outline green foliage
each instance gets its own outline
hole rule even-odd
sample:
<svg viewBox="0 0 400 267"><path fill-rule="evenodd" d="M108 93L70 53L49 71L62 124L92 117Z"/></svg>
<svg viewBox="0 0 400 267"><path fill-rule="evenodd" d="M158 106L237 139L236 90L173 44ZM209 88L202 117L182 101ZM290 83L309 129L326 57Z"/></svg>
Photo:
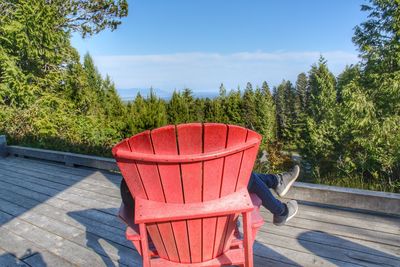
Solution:
<svg viewBox="0 0 400 267"><path fill-rule="evenodd" d="M307 114L305 118L305 127L301 133L304 144L301 148L303 156L312 166L316 176L319 177L321 172L321 168L330 168L331 163L336 159L335 146L338 141L337 116L337 108L335 82L335 78L328 68L325 60L321 57L317 65L313 65L309 74L309 105L307 108Z"/></svg>
<svg viewBox="0 0 400 267"><path fill-rule="evenodd" d="M162 126L167 124L167 117L166 104L159 98L155 94L152 89L146 99L139 94L138 94L134 101L130 105L130 109L128 113L130 120L130 126L131 132L127 135L129 136L135 133L141 132L145 130L152 129Z"/></svg>
<svg viewBox="0 0 400 267"><path fill-rule="evenodd" d="M270 142L275 140L275 129L276 125L275 120L275 105L268 84L264 81L261 88L257 87L255 91L255 106L259 125L256 125L256 131L260 133L263 137L263 143Z"/></svg>
<svg viewBox="0 0 400 267"><path fill-rule="evenodd" d="M60 0L54 0L50 2L56 9L56 14L60 19L58 27L66 31L73 31L78 32L83 36L96 34L107 28L114 30L121 24L121 18L128 16L128 4L126 0L98 0L94 1L88 0L72 0L68 1ZM49 6L49 0L46 2Z"/></svg>
<svg viewBox="0 0 400 267"><path fill-rule="evenodd" d="M182 92L173 91L172 97L167 106L168 122L172 124L175 123L184 123L196 121L201 121L201 115L196 108L195 101L191 90L187 88Z"/></svg>
<svg viewBox="0 0 400 267"><path fill-rule="evenodd" d="M222 105L222 114L223 118L222 122L239 125L243 125L244 123L242 113L242 99L240 91L238 89L237 91L231 90L225 99Z"/></svg>
<svg viewBox="0 0 400 267"><path fill-rule="evenodd" d="M253 89L251 83L248 82L245 91L244 89L242 104L242 110L246 112L243 113L243 119L245 127L255 130L259 125L259 119L257 115L256 104L256 97Z"/></svg>
<svg viewBox="0 0 400 267"><path fill-rule="evenodd" d="M309 94L308 89L308 79L306 74L304 73L300 73L297 77L295 89L296 91L296 97L297 107L300 112L304 114L307 109L308 105Z"/></svg>
<svg viewBox="0 0 400 267"><path fill-rule="evenodd" d="M109 155L109 147L122 137L126 124L122 117L126 116L125 108L118 96L114 86L109 79L102 79L89 55L85 56L84 65L79 62L79 55L70 44L70 32L79 30L83 35L95 33L108 27L115 28L118 24L118 18L125 16L127 7L125 1L84 1L2 0L0 6L0 132L7 134L12 143L71 151Z"/></svg>
<svg viewBox="0 0 400 267"><path fill-rule="evenodd" d="M299 98L297 94L295 89L290 81L286 81L284 80L279 86L274 89L274 96L273 96L276 107L277 134L278 139L285 143L286 147L292 147L295 143L297 139L298 135L297 125L298 123L300 113L299 112L300 107L298 103Z"/></svg>
<svg viewBox="0 0 400 267"><path fill-rule="evenodd" d="M400 66L400 10L400 4L398 0L369 0L370 5L362 5L361 10L368 12L368 19L355 28L355 33L353 37L353 41L358 47L362 57L366 73L391 73L399 70Z"/></svg>
<svg viewBox="0 0 400 267"><path fill-rule="evenodd" d="M369 15L367 21L356 27L353 41L358 45L362 61L360 65L347 67L338 77L336 87L334 78L327 70L324 62L320 61L318 66L313 66L309 76L310 102L306 118L306 127L303 132L302 156L312 165L317 182L361 187L364 188L400 192L400 186L400 125L400 34L400 10L398 1L380 0L370 0L370 6L363 5L362 10L367 11Z"/></svg>

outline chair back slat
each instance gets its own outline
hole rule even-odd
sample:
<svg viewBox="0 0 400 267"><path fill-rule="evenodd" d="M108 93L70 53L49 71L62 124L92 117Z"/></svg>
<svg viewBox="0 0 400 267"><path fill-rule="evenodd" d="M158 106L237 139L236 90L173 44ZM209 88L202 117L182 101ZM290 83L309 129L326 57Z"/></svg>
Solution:
<svg viewBox="0 0 400 267"><path fill-rule="evenodd" d="M246 187L248 182L258 149L259 142L262 138L257 133L238 126L213 123L189 123L175 126L171 125L144 132L123 141L114 147L113 154L118 156L117 150L129 151L134 152L125 158L116 156L118 165L133 196L161 202L174 203L194 203L218 199ZM203 262L215 258L229 249L238 214L226 216L221 216L169 222L146 224L148 232L160 257L174 262L189 263ZM143 161L143 155L169 156L174 155L203 155L242 145L247 146L232 153L191 162L170 162L164 161L152 162L152 160ZM257 145L249 146L248 140L258 140Z"/></svg>
<svg viewBox="0 0 400 267"><path fill-rule="evenodd" d="M184 198L182 188L181 173L179 164L158 164L158 169L164 191L166 203L184 203ZM155 154L170 155L178 155L178 147L176 139L176 133L175 126L167 126L152 131L151 136ZM178 250L168 251L169 255L173 255L178 258L177 262L190 263L190 255L188 234L186 221L171 222L172 229L175 239L175 245Z"/></svg>
<svg viewBox="0 0 400 267"><path fill-rule="evenodd" d="M181 171L185 201L185 203L189 203L202 202L202 162L196 162L194 163L187 163L181 164ZM181 155L199 154L203 152L203 126L199 123L195 123L191 124L177 125L177 134L179 151ZM202 262L202 245L201 241L202 231L202 219L196 219L194 220L188 220L187 223L189 239L189 244L191 255L191 262Z"/></svg>
<svg viewBox="0 0 400 267"><path fill-rule="evenodd" d="M213 160L205 161L203 167L203 201L207 201L217 199L220 197L220 191L222 180L224 162L224 158L219 158ZM228 129L227 125L223 124L206 124L204 127L204 153L216 151L226 148L227 131ZM209 260L214 258L215 238L217 223L217 217L209 218L203 219L203 261Z"/></svg>

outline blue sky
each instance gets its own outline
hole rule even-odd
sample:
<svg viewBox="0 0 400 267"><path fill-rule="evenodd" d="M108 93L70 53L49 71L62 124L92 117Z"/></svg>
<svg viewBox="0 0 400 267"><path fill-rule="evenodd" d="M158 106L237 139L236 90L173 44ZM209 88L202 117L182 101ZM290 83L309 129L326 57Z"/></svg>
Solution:
<svg viewBox="0 0 400 267"><path fill-rule="evenodd" d="M321 54L328 60L329 67L335 74L339 74L346 64L352 64L358 61L356 48L351 41L354 26L365 20L365 14L360 11L361 0L251 0L131 0L129 4L129 15L115 32L106 31L83 40L77 35L73 36L72 43L82 55L89 51L102 74L109 74L118 88L147 88L151 86L167 91L188 87L196 91L217 91L221 81L229 89L243 87L249 81L256 85L266 80L271 86L276 85L284 79L294 81L298 73L308 70Z"/></svg>

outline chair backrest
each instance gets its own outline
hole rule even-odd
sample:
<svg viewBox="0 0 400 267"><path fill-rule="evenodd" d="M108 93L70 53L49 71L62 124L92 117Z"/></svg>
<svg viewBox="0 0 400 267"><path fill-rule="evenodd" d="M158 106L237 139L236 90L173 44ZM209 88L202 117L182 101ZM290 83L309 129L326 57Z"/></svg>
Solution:
<svg viewBox="0 0 400 267"><path fill-rule="evenodd" d="M168 203L188 203L208 201L223 197L247 186L258 150L261 139L260 135L253 131L238 126L213 123L189 123L191 124L171 125L148 131L143 132L121 142L112 149L121 172L133 196ZM148 232L160 257L176 262L187 263L195 263L210 260L220 255L228 249L232 238L238 215L232 215L170 222L156 223L147 225Z"/></svg>

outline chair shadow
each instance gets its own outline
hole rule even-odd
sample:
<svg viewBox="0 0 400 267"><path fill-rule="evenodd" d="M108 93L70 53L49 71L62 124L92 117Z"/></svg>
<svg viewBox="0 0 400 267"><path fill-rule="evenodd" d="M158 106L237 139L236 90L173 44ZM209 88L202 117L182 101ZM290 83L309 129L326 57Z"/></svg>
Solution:
<svg viewBox="0 0 400 267"><path fill-rule="evenodd" d="M344 264L349 264L373 266L400 266L400 257L392 254L387 253L371 247L350 241L346 239L332 235L328 233L320 231L308 231L298 235L297 239L300 244L309 251L329 262L336 264L340 261ZM325 245L329 243L329 246Z"/></svg>
<svg viewBox="0 0 400 267"><path fill-rule="evenodd" d="M285 266L302 266L297 263L283 255L266 246L262 243L256 240L254 243L253 250L255 256L254 257L254 266L272 266L276 267Z"/></svg>
<svg viewBox="0 0 400 267"><path fill-rule="evenodd" d="M18 257L18 256L12 253L8 252L1 254L0 255L0 266L8 267L8 266L12 267L17 266L22 266L27 267L25 266L43 267L47 267L47 263L44 260L40 252L32 252L31 249L27 249L25 253L22 257Z"/></svg>
<svg viewBox="0 0 400 267"><path fill-rule="evenodd" d="M130 241L126 240L125 235L125 225L117 218L118 208L110 208L108 209L91 209L69 212L67 214L85 227L86 246L91 249L100 256L106 266L112 267L129 265L130 266L137 266L141 262L141 258ZM97 217L94 221L95 214L100 215L105 218L100 222L101 217Z"/></svg>
<svg viewBox="0 0 400 267"><path fill-rule="evenodd" d="M8 222L43 203L44 203L53 197L73 186L86 178L84 176L80 177L76 176L76 180L70 180L68 184L64 184L60 185L60 189L51 188L51 191L44 193L40 191L37 192L23 182L18 184L12 183L6 180L8 179L20 176L38 178L36 179L41 179L48 174L37 173L32 171L28 174L29 169L33 166L40 166L40 164L44 164L50 168L50 170L45 171L49 173L51 169L55 169L55 173L50 175L57 176L56 169L64 166L58 163L43 161L39 161L34 159L30 159L14 157L9 157L4 159L0 159L0 183L3 183L0 187L0 199L15 203L23 203L23 208L16 210L14 210L8 218L3 218L0 221L0 227ZM95 173L96 169L91 171ZM41 185L37 186L41 188Z"/></svg>

